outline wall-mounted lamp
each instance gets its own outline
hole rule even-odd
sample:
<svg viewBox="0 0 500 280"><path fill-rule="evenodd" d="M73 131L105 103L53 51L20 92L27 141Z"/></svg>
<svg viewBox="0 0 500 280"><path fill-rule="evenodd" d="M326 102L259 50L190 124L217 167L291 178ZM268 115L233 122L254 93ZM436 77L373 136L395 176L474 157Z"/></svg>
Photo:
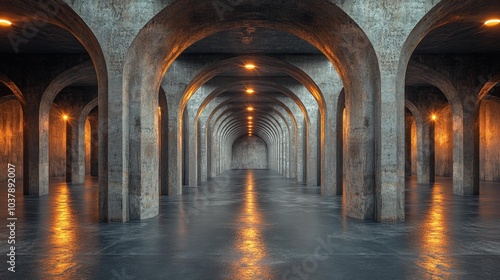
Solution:
<svg viewBox="0 0 500 280"><path fill-rule="evenodd" d="M251 63L246 63L244 67L248 70L254 70L256 67L257 66Z"/></svg>
<svg viewBox="0 0 500 280"><path fill-rule="evenodd" d="M492 27L500 24L500 19L490 19L486 21L485 21L484 25L488 27Z"/></svg>
<svg viewBox="0 0 500 280"><path fill-rule="evenodd" d="M12 24L12 22L8 20L4 19L0 19L0 26L5 27L10 27Z"/></svg>

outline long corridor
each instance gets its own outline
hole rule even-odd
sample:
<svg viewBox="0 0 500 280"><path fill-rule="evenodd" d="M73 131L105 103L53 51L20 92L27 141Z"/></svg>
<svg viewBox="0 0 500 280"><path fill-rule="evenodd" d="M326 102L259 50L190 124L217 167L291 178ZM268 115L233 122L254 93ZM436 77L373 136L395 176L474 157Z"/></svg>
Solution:
<svg viewBox="0 0 500 280"><path fill-rule="evenodd" d="M182 196L161 198L160 216L151 219L117 224L97 224L97 181L88 177L86 185L69 185L55 182L51 183L51 195L43 197L19 197L17 208L17 261L15 277L4 268L0 273L0 279L278 279L500 279L500 188L499 184L483 183L479 197L452 196L451 180L441 177L435 185L417 185L413 180L407 181L406 202L407 223L385 224L343 218L342 197L322 197L317 187L306 187L266 170L232 170L198 188L185 188ZM0 207L6 208L6 196L3 192ZM3 226L1 240L7 240L7 232ZM1 255L7 255L7 246L1 246ZM6 220L5 211L1 211L2 219Z"/></svg>

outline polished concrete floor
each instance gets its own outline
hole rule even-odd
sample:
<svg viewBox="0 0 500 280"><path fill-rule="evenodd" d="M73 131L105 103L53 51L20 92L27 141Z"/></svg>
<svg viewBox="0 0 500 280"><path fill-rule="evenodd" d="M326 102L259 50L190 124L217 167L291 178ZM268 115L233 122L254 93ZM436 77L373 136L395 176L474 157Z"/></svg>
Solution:
<svg viewBox="0 0 500 280"><path fill-rule="evenodd" d="M177 197L161 197L161 215L152 219L121 224L97 224L97 181L89 178L86 185L69 185L52 181L49 197L22 197L18 191L16 237L16 274L8 272L7 256L8 248L6 227L2 226L0 238L0 254L4 256L0 266L0 279L171 279L175 280L194 279L458 279L500 279L500 183L482 183L480 197L462 197L452 195L451 179L441 178L433 185L419 185L409 178L406 195L407 223L385 224L348 219L343 217L342 197L321 197L318 188L310 188L298 185L271 172L262 171L231 171L201 187L184 189L185 194ZM0 196L0 217L6 225L6 190Z"/></svg>

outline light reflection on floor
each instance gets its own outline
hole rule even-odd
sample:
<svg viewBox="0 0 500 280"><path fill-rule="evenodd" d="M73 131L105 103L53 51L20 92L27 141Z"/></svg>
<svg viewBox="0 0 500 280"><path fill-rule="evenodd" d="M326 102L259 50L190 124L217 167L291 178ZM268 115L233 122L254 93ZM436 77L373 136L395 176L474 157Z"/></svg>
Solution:
<svg viewBox="0 0 500 280"><path fill-rule="evenodd" d="M184 188L184 196L162 197L160 201L160 216L151 219L120 224L97 224L97 182L95 178L82 185L70 185L60 182L51 183L49 197L23 197L18 193L18 212L17 242L18 271L15 279L131 279L281 279L285 273L301 267L305 259L313 254L320 238L331 237L333 252L308 275L309 279L499 279L500 270L500 183L481 183L481 195L474 197L453 196L450 178L438 178L436 184L418 185L412 177L407 181L406 198L406 224L382 224L348 219L343 216L342 197L322 197L317 188L296 184L268 171L232 171L199 188ZM0 209L6 208L5 192L0 197ZM4 269L0 268L0 279L11 279ZM8 237L3 228L0 232L0 243ZM8 253L5 244L0 246L0 255ZM5 220L5 212L0 210L0 220ZM288 274L290 279L297 278L297 274Z"/></svg>
<svg viewBox="0 0 500 280"><path fill-rule="evenodd" d="M265 225L259 205L257 190L256 191L254 172L246 171L246 177L243 206L241 208L238 219L238 227L236 231L236 241L234 245L239 252L239 259L233 265L233 270L229 278L234 280L255 279L270 279L269 266L264 260L267 256L266 247L266 242L262 231Z"/></svg>

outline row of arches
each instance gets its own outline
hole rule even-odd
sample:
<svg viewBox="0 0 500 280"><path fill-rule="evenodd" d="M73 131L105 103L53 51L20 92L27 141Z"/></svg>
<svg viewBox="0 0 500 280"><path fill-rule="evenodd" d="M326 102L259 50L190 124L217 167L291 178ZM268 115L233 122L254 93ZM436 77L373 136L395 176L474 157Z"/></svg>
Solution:
<svg viewBox="0 0 500 280"><path fill-rule="evenodd" d="M72 130L71 181L82 181L82 136L86 115L97 106L99 111L99 198L100 220L109 222L149 218L158 214L158 201L161 194L182 194L182 184L195 185L232 167L232 143L248 133L247 97L232 97L230 92L247 90L249 84L271 94L253 96L259 100L252 132L265 142L268 150L268 166L286 176L304 181L307 185L320 185L324 195L345 194L347 215L357 218L384 221L404 221L405 103L415 117L418 131L424 132L417 108L404 98L407 76L440 89L450 102L454 116L454 182L457 194L477 194L476 166L467 159L476 155L475 134L467 132L476 119L472 117L483 95L498 82L493 76L485 82L478 93L469 90L466 99L455 87L453 78L425 64L409 60L419 42L430 30L472 14L480 8L474 1L463 1L459 4L444 0L437 4L424 1L414 18L400 26L393 26L394 34L369 28L369 19L364 19L347 5L323 0L282 2L279 7L267 0L260 5L239 5L221 21L210 1L174 1L162 7L149 7L145 14L153 15L141 20L134 34L126 34L121 45L107 39L96 26L100 15L90 15L81 3L54 2L62 12L49 19L50 23L70 31L87 50L90 60L69 67L54 77L41 94L23 95L5 75L0 77L23 105L25 128L25 194L48 194L48 113L55 97L63 88L80 83L96 83L96 98L84 105ZM260 55L196 58L195 63L184 63L178 58L192 44L211 35L249 25L289 33L315 46L325 59L315 63L285 56L277 57ZM222 87L209 85L224 78L223 74L238 71L249 61L270 72L278 72L286 78L261 79L257 76L237 81L227 79ZM11 4L18 10L28 13L38 10L35 0Z"/></svg>

